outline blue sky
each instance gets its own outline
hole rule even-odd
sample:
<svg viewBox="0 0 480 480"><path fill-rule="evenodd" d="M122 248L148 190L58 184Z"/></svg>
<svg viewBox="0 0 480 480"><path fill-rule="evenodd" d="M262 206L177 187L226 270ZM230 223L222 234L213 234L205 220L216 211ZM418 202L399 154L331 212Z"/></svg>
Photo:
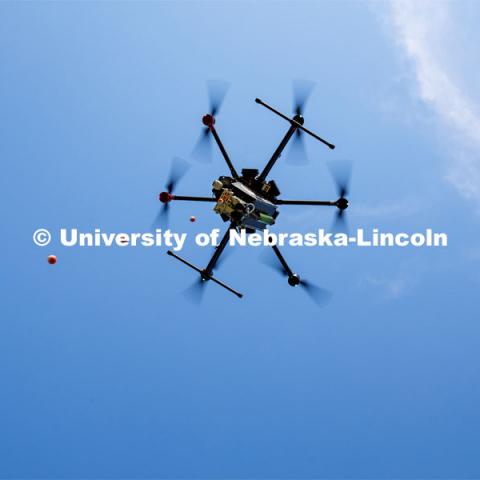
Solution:
<svg viewBox="0 0 480 480"><path fill-rule="evenodd" d="M0 3L1 201L3 258L0 279L2 298L0 310L0 478L479 478L480 419L478 293L479 289L480 121L478 90L478 3L246 2L199 2ZM272 172L285 198L336 198L326 161L349 157L354 163L349 214L351 228L415 231L429 227L450 234L447 249L283 249L294 270L334 293L330 305L321 309L258 261L259 249L235 249L216 273L246 295L242 300L210 284L201 307L188 301L182 293L195 279L193 273L167 256L164 249L86 249L61 247L56 240L47 249L34 246L31 233L38 228L147 232L158 209L157 193L163 189L172 156L188 157L196 141L207 106L205 82L213 77L232 82L216 124L236 167L262 167L287 129L284 123L253 102L257 96L285 111L290 111L292 79L305 78L317 83L305 113L306 125L338 145L334 153L307 137L308 167L289 166L283 156ZM171 228L191 234L224 226L208 205L175 204ZM330 226L333 212L327 209L284 207L277 221L280 231L310 231ZM177 193L208 195L212 179L227 171L218 153L210 165L195 163ZM201 266L211 252L189 243L181 254ZM59 258L54 268L45 261L51 252Z"/></svg>

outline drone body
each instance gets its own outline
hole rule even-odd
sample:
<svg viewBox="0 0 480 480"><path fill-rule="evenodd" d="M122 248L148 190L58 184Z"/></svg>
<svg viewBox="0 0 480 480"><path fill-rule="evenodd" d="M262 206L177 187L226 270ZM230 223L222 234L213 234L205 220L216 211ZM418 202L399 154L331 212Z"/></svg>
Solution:
<svg viewBox="0 0 480 480"><path fill-rule="evenodd" d="M274 181L267 182L259 182L255 179L258 174L258 170L254 169L242 169L242 176L237 179L231 177L223 176L213 182L212 191L217 201L214 211L220 215L225 222L231 222L240 228L245 228L248 232L252 232L256 230L262 230L274 224L275 220L279 213L277 206L273 203L276 196L280 193Z"/></svg>
<svg viewBox="0 0 480 480"><path fill-rule="evenodd" d="M337 218L341 219L344 211L348 206L348 201L345 197L347 190L346 185L339 186L340 196L336 201L304 200L289 200L279 199L280 192L274 180L267 180L268 175L293 135L301 141L301 134L306 133L333 149L335 146L321 138L303 126L304 120L301 114L303 101L298 103L293 117L289 118L261 100L257 98L256 103L260 104L290 123L289 129L261 173L256 169L244 169L238 174L225 149L215 128L215 115L220 105L212 105L211 112L202 118L205 129L202 137L207 140L210 133L215 140L230 171L230 176L221 176L212 183L213 196L207 197L179 196L171 193L181 174L172 170L171 180L167 183L167 191L160 193L159 199L164 205L165 214L172 200L206 202L215 203L214 210L229 226L206 267L202 269L192 264L171 251L166 252L199 273L201 285L210 280L218 284L241 298L243 295L213 276L213 270L228 242L231 228L237 230L244 229L249 233L266 229L274 224L279 214L279 205L310 205L333 206L338 208ZM315 288L292 271L277 246L275 244L272 248L280 263L281 272L286 276L290 286L302 285L308 290Z"/></svg>

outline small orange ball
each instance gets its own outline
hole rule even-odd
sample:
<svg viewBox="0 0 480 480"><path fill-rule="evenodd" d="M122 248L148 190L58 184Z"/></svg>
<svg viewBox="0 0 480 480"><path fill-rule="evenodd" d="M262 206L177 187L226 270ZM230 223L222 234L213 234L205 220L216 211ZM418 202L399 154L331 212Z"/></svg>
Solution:
<svg viewBox="0 0 480 480"><path fill-rule="evenodd" d="M190 218L190 222L195 222L196 221L196 217L195 216L191 216Z"/></svg>
<svg viewBox="0 0 480 480"><path fill-rule="evenodd" d="M48 263L52 265L56 263L57 261L57 257L54 255L49 255L47 261L48 259Z"/></svg>

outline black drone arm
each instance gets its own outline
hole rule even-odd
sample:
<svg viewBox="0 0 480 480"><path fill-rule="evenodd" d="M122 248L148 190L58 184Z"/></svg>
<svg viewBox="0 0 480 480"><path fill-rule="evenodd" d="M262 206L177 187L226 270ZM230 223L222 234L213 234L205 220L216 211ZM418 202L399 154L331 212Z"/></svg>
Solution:
<svg viewBox="0 0 480 480"><path fill-rule="evenodd" d="M281 264L285 272L288 276L288 277L292 277L294 274L293 272L287 263L285 259L279 249L277 245L272 245L272 248L277 257Z"/></svg>
<svg viewBox="0 0 480 480"><path fill-rule="evenodd" d="M312 136L332 149L336 147L304 127L303 126L303 117L299 115L290 118L256 97L255 102L265 107L282 118L290 123L290 127L282 140L258 178L260 181L264 181L279 158L293 134L299 129Z"/></svg>
<svg viewBox="0 0 480 480"><path fill-rule="evenodd" d="M228 155L213 124L212 123L209 127L212 134L228 166L233 178L238 179L239 177Z"/></svg>
<svg viewBox="0 0 480 480"><path fill-rule="evenodd" d="M292 125L287 132L281 141L279 145L266 165L261 173L258 178L260 181L264 181L275 164L277 160L278 160L290 139L297 129L297 126Z"/></svg>
<svg viewBox="0 0 480 480"><path fill-rule="evenodd" d="M309 200L285 200L279 199L274 202L277 205L304 205L327 206L337 206L337 201L331 201Z"/></svg>
<svg viewBox="0 0 480 480"><path fill-rule="evenodd" d="M229 240L230 234L230 230L234 228L233 224L230 224L221 241L217 247L216 245L215 251L206 268L205 267L205 272L207 275L211 275L214 268L219 258L223 252Z"/></svg>
<svg viewBox="0 0 480 480"><path fill-rule="evenodd" d="M171 200L189 201L206 202L215 202L217 201L215 197L207 197L187 196L175 195L171 195L170 201Z"/></svg>

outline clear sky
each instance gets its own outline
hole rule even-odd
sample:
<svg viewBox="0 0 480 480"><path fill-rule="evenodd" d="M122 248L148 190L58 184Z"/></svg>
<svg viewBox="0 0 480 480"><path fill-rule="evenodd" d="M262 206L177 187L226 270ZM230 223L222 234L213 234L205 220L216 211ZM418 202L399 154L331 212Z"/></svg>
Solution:
<svg viewBox="0 0 480 480"><path fill-rule="evenodd" d="M0 322L0 478L476 478L480 477L479 298L480 129L478 3L246 2L196 2L0 2L0 124L2 247ZM305 113L306 125L338 145L334 153L308 137L309 166L289 166L284 155L272 172L285 198L336 198L326 161L349 157L354 163L349 214L350 226L409 232L431 228L450 234L447 249L283 249L294 270L334 293L330 304L322 309L258 261L260 249L235 249L216 274L246 295L242 301L215 285L208 285L202 305L191 304L182 292L195 280L194 273L167 256L164 248L63 248L56 240L46 249L33 245L32 234L37 228L148 232L174 155L189 158L207 109L206 82L210 79L226 79L232 84L216 124L237 168L263 166L286 130L286 124L252 101L259 96L289 114L292 105L291 84L296 77L317 82ZM209 204L174 204L171 228L191 234L224 226ZM311 231L331 225L333 213L330 209L283 207L278 220L278 231ZM178 188L178 194L209 195L212 179L228 172L217 151L212 164L195 163ZM198 265L205 264L211 252L189 243L181 254ZM48 265L46 255L57 254L58 264Z"/></svg>

